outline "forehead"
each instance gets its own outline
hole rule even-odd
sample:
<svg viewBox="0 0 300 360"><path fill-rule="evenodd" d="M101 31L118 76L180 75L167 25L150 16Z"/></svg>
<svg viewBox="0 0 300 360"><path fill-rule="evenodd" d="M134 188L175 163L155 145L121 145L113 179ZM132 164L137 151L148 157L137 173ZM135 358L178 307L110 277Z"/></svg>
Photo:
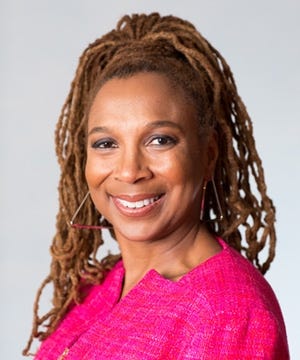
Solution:
<svg viewBox="0 0 300 360"><path fill-rule="evenodd" d="M172 120L178 123L185 123L191 120L195 126L196 110L186 98L182 89L178 87L164 75L155 73L140 73L126 78L114 78L106 82L99 90L92 104L89 115L89 127L97 123L103 122L108 123L116 119L119 123L124 121L128 122L138 119L143 123L150 121L167 120Z"/></svg>
<svg viewBox="0 0 300 360"><path fill-rule="evenodd" d="M164 74L154 73L140 73L124 78L113 78L104 83L97 93L92 103L91 110L91 114L96 106L105 106L112 102L116 106L127 103L134 104L140 103L142 105L146 106L164 107L170 106L175 107L186 107L185 105L187 101L184 90L172 81ZM189 108L192 106L189 103Z"/></svg>
<svg viewBox="0 0 300 360"><path fill-rule="evenodd" d="M188 105L190 109L194 105L187 96L183 88L177 83L164 74L153 72L142 72L123 78L113 78L105 82L96 93L91 105L90 112L92 113L97 104L103 106L110 102L120 102L124 103L129 102L134 103L138 101L143 101L145 106L149 103L156 103L157 106L167 103L169 107L172 103L182 106Z"/></svg>

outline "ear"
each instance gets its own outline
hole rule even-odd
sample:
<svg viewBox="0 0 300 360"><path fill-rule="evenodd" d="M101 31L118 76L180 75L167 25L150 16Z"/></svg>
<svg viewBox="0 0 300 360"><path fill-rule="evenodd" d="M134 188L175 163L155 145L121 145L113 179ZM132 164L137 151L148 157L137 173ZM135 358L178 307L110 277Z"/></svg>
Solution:
<svg viewBox="0 0 300 360"><path fill-rule="evenodd" d="M208 181L212 180L214 177L215 168L219 153L218 144L218 136L217 132L213 129L214 130L211 130L207 138L206 151L206 160L205 175L205 179Z"/></svg>

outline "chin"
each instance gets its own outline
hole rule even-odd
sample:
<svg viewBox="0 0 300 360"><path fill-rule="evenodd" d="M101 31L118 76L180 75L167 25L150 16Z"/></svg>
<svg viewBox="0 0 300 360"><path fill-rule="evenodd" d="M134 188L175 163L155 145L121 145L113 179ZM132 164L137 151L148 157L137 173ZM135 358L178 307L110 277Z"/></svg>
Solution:
<svg viewBox="0 0 300 360"><path fill-rule="evenodd" d="M114 226L114 230L118 241L122 241L122 239L126 239L127 241L138 242L146 242L158 240L162 235L162 229L158 230L160 229L155 230L152 224L152 226L148 224L147 225L139 224L136 222L132 223L134 224L128 224L121 226Z"/></svg>

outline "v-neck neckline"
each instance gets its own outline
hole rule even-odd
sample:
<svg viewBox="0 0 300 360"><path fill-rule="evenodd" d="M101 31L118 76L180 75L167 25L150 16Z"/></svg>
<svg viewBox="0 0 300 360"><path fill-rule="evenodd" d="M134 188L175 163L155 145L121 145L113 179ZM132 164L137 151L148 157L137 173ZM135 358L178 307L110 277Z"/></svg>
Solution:
<svg viewBox="0 0 300 360"><path fill-rule="evenodd" d="M136 294L141 288L146 287L147 291L151 290L157 293L173 291L184 286L193 279L195 275L202 269L204 270L208 266L210 262L214 261L221 256L223 256L224 251L228 246L225 241L220 238L216 238L222 249L216 254L210 257L196 266L178 279L179 280L174 281L164 277L157 270L153 269L149 269L136 285L133 286L130 290L125 296L121 297L124 280L126 271L123 263L122 259L117 263L115 269L116 273L116 277L118 282L117 290L113 297L113 307L123 303L124 301L126 302L128 297L130 298ZM110 301L112 300L111 295L109 295Z"/></svg>

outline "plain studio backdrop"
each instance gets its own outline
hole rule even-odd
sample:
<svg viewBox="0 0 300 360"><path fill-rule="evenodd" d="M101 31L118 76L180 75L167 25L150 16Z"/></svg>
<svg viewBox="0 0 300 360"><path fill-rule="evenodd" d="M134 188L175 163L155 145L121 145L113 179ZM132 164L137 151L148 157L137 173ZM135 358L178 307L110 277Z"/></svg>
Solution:
<svg viewBox="0 0 300 360"><path fill-rule="evenodd" d="M0 188L1 213L0 217L1 245L0 260L1 300L0 315L1 327L0 359L22 359L21 351L25 344L31 328L33 300L38 286L47 274L50 260L49 247L55 228L55 218L58 200L57 187L59 172L54 151L54 130L56 121L66 96L77 65L79 55L88 44L114 27L118 19L126 13L158 11L163 14L174 14L191 21L206 38L221 52L232 68L240 94L245 102L253 122L257 146L263 161L269 194L277 207L277 230L278 238L277 255L266 277L276 292L285 317L292 359L300 359L299 322L299 266L300 240L295 226L300 222L299 199L300 172L299 168L300 140L299 82L300 46L300 2L296 0L255 0L249 1L225 0L130 0L81 0L0 0L0 100L1 122L0 163L1 167ZM105 247L117 251L116 245L109 239ZM50 302L50 295L46 293L43 308Z"/></svg>

